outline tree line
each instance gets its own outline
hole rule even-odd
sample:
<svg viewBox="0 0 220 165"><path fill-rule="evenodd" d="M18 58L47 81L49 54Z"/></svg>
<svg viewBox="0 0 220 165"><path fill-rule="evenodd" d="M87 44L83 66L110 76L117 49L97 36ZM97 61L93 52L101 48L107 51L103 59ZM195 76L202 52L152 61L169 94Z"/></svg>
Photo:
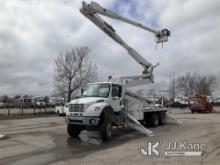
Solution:
<svg viewBox="0 0 220 165"><path fill-rule="evenodd" d="M12 97L8 96L9 95L4 95L0 96L0 102L5 103L15 103L16 100L24 98L25 99L29 99L35 96L31 95L24 94L26 95L21 96L23 95L16 95ZM43 97L42 101L46 102L44 103L49 103L49 96L43 96L42 99Z"/></svg>
<svg viewBox="0 0 220 165"><path fill-rule="evenodd" d="M216 77L212 75L202 75L198 73L194 72L187 72L187 73L181 76L175 77L172 78L169 88L169 92L170 94L173 98L179 95L182 95L187 97L190 96L197 95L195 94L202 95L212 95L217 86L217 84Z"/></svg>

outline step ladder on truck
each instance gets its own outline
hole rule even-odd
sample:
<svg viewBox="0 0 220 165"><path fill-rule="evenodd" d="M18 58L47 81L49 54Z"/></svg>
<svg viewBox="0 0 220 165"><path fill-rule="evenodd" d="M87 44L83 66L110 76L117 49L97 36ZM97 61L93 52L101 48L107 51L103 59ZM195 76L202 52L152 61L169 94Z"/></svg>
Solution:
<svg viewBox="0 0 220 165"><path fill-rule="evenodd" d="M83 1L80 12L103 31L105 33L116 42L126 49L129 55L144 68L142 75L120 77L117 82L110 80L107 82L90 83L84 87L81 98L73 100L69 103L66 115L67 128L68 134L72 137L77 137L82 130L98 130L102 139L105 140L109 140L112 135L112 128L115 127L125 126L127 125L147 135L152 135L152 131L146 128L146 126L151 126L164 125L166 122L166 115L167 109L159 107L155 107L149 100L136 94L129 90L129 87L131 87L148 84L154 82L153 74L153 70L158 64L154 66L140 55L124 41L120 37L116 32L111 25L110 25L99 16L100 15L106 16L129 24L150 32L155 35L156 43L162 43L168 41L168 37L170 36L170 30L164 29L158 31L139 23L125 17L121 16L114 12L104 8L94 1L89 4Z"/></svg>

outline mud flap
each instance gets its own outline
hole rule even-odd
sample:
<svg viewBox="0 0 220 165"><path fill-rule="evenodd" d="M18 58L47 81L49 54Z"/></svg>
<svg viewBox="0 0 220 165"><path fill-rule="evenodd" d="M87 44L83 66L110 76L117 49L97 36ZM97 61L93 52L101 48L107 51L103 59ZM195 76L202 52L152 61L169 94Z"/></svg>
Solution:
<svg viewBox="0 0 220 165"><path fill-rule="evenodd" d="M153 132L150 130L145 128L141 123L128 113L126 112L124 113L127 118L126 123L126 124L132 128L144 134L146 134L146 136L153 136Z"/></svg>
<svg viewBox="0 0 220 165"><path fill-rule="evenodd" d="M183 124L183 122L179 120L172 115L168 113L166 113L166 118L177 124L183 125L181 124Z"/></svg>

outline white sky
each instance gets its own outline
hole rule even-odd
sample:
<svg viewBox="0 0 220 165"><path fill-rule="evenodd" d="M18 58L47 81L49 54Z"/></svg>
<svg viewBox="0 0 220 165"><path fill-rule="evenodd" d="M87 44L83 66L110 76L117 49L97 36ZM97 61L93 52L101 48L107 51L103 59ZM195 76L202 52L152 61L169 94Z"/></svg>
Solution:
<svg viewBox="0 0 220 165"><path fill-rule="evenodd" d="M142 73L142 69L127 53L122 47L113 41L95 26L78 11L81 6L81 1L75 0L0 0L0 95L6 94L10 95L21 94L48 95L53 94L53 63L55 58L62 52L78 46L89 46L91 50L90 58L97 64L100 79L105 79L110 75L114 76L135 75ZM156 45L152 34L124 23L107 19L107 20L122 37L125 40L145 58L153 64L160 63L160 66L156 68L154 72L157 89L166 89L170 80L170 74L181 75L189 71L194 71L206 75L215 75L220 81L220 22L219 18L220 12L220 0L150 0L99 0L98 2L103 6L110 9L115 10L120 14L136 20L158 29L163 28L167 28L171 30L171 36L168 43L164 44L163 50L159 44L156 50ZM215 91L215 95L220 95L220 89Z"/></svg>

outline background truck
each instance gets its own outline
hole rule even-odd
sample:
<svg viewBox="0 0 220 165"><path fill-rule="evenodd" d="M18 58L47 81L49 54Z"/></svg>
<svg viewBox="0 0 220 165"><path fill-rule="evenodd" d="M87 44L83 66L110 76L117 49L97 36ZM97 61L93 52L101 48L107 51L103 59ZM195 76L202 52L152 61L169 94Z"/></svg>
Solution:
<svg viewBox="0 0 220 165"><path fill-rule="evenodd" d="M158 31L127 18L121 16L114 12L102 7L97 2L92 2L89 4L83 1L80 12L117 43L127 50L128 54L139 64L143 67L143 71L141 75L120 77L114 81L110 75L108 82L101 82L88 84L83 90L81 98L71 101L68 105L68 110L66 114L67 130L71 137L76 137L80 134L81 130L99 130L102 140L110 140L112 133L112 127L114 126L118 127L128 125L133 128L146 134L151 136L152 132L144 127L148 125L151 126L163 125L165 122L166 109L154 106L154 104L149 105L150 101L130 91L128 87L143 85L154 82L153 73L153 69L160 64L154 66L146 60L125 42L120 37L112 26L102 19L98 14L122 21L152 33L155 35L156 43L162 43L167 41L170 34L169 30L165 29L159 30Z"/></svg>
<svg viewBox="0 0 220 165"><path fill-rule="evenodd" d="M197 112L204 113L214 112L214 110L212 104L213 103L211 103L207 100L207 96L203 95L195 95L194 97L190 97L189 100L189 108L191 111L191 113Z"/></svg>
<svg viewBox="0 0 220 165"><path fill-rule="evenodd" d="M68 111L68 104L67 103L64 105L60 104L62 105L56 105L55 108L55 113L56 113L61 116L65 116L67 111Z"/></svg>

